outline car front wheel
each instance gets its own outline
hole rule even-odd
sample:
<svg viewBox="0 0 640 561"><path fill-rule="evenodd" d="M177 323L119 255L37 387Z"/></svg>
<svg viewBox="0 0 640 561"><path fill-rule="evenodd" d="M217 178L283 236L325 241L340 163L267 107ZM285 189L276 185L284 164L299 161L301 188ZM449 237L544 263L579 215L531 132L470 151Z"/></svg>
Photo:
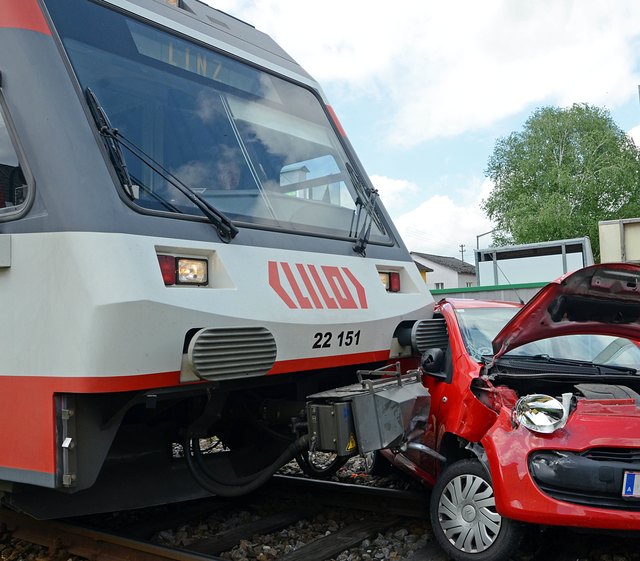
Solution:
<svg viewBox="0 0 640 561"><path fill-rule="evenodd" d="M461 460L446 468L437 481L432 491L430 505L430 512L433 532L440 545L451 558L457 561L506 561L517 548L521 540L523 532L522 526L516 522L502 517L497 513L491 479L486 469L476 460Z"/></svg>

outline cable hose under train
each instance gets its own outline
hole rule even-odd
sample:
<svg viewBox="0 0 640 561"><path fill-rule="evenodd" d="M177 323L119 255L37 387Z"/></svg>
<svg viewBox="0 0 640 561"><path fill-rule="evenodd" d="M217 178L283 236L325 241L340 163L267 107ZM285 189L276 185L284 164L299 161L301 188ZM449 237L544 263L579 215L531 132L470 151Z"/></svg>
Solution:
<svg viewBox="0 0 640 561"><path fill-rule="evenodd" d="M191 443L191 449L197 465L196 467L203 473L206 474L218 484L232 487L244 485L250 483L260 475L264 469L270 469L271 465L259 471L246 476L240 477L227 478L216 472L215 478L208 473L209 468L206 463L205 458L199 446L193 446L194 441L192 438Z"/></svg>
<svg viewBox="0 0 640 561"><path fill-rule="evenodd" d="M243 485L254 480L260 472L256 472L247 476L228 479L216 472L215 481L221 485L238 486ZM205 455L203 455L199 446L191 447L196 461L206 474L208 467L205 460ZM285 437L280 433L270 430L266 427L262 426L258 427L261 431L274 436L284 441ZM285 441L290 443L290 438ZM190 441L192 444L194 439ZM266 469L269 469L269 465Z"/></svg>
<svg viewBox="0 0 640 561"><path fill-rule="evenodd" d="M238 497L249 493L257 489L268 481L271 476L281 467L293 459L302 452L308 449L309 443L309 435L304 435L289 445L281 455L275 460L273 464L249 476L238 478L232 483L223 482L213 476L207 468L202 459L198 460L198 456L201 456L198 439L187 438L184 448L186 461L189 469L196 482L204 489L214 495L225 497Z"/></svg>

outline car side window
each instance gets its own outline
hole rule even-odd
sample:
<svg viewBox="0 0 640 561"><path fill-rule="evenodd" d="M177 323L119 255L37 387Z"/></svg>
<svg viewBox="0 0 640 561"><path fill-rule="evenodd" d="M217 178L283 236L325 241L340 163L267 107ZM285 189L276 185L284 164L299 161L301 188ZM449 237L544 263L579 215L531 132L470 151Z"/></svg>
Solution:
<svg viewBox="0 0 640 561"><path fill-rule="evenodd" d="M9 132L9 127L0 106L0 217L13 212L19 209L27 199L28 187L26 179L19 161L17 151Z"/></svg>

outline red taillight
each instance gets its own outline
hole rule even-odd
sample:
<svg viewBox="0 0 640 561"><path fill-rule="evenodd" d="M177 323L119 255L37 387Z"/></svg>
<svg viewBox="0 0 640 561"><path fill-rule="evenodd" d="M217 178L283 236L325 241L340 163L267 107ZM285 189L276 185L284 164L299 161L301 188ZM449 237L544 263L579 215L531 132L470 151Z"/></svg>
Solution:
<svg viewBox="0 0 640 561"><path fill-rule="evenodd" d="M387 292L400 292L400 273L398 272L379 271L379 276L382 283L384 287Z"/></svg>
<svg viewBox="0 0 640 561"><path fill-rule="evenodd" d="M389 273L389 292L400 292L400 273L398 272L393 272Z"/></svg>
<svg viewBox="0 0 640 561"><path fill-rule="evenodd" d="M176 259L174 256L164 255L157 255L164 283L166 286L170 286L176 284Z"/></svg>

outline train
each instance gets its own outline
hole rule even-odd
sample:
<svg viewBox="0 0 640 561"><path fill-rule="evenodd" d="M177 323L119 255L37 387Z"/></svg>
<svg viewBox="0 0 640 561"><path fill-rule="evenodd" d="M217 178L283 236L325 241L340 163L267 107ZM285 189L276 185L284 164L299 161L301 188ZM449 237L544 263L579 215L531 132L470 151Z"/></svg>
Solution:
<svg viewBox="0 0 640 561"><path fill-rule="evenodd" d="M152 505L216 494L235 497L262 485L281 464L297 456L305 466L310 459L304 407L306 396L353 382L359 368L377 369L393 361L410 364L419 355L421 322L431 316L434 301L319 84L272 39L249 24L196 0L0 0L0 296L3 312L0 327L0 486L4 505L43 519Z"/></svg>

